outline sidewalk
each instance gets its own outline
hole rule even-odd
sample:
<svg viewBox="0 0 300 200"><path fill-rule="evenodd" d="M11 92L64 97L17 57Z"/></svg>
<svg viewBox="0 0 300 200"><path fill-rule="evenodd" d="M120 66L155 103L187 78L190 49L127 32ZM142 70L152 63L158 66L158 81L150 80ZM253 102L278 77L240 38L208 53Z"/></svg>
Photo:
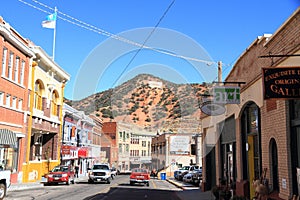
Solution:
<svg viewBox="0 0 300 200"><path fill-rule="evenodd" d="M200 200L198 199L205 200L213 200L215 199L213 195L212 196L211 191L202 192L200 188L188 183L185 183L181 181L178 181L173 178L167 178L166 180L172 184L182 189L184 191L178 192L176 193L178 197L182 200Z"/></svg>
<svg viewBox="0 0 300 200"><path fill-rule="evenodd" d="M22 183L16 183L10 184L12 185L8 188L8 192L17 191L21 190L32 189L43 188L44 186L43 182L41 181L36 181L38 182ZM87 176L80 176L79 178L75 178L75 183L86 182L87 182L88 178Z"/></svg>

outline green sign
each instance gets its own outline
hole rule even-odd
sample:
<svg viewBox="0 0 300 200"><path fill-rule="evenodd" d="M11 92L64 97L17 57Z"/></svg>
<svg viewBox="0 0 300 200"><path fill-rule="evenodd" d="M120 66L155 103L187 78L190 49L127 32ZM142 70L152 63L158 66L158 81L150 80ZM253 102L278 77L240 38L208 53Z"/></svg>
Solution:
<svg viewBox="0 0 300 200"><path fill-rule="evenodd" d="M215 86L213 89L213 101L214 103L223 104L239 104L240 102L240 87L222 86Z"/></svg>

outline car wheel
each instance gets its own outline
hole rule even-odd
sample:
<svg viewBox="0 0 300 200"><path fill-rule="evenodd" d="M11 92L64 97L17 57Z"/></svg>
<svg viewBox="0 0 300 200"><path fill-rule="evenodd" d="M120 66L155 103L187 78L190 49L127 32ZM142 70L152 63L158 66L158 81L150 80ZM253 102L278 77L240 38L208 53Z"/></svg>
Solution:
<svg viewBox="0 0 300 200"><path fill-rule="evenodd" d="M130 184L131 186L134 185L134 182L130 181Z"/></svg>
<svg viewBox="0 0 300 200"><path fill-rule="evenodd" d="M111 179L114 179L114 175L111 175Z"/></svg>
<svg viewBox="0 0 300 200"><path fill-rule="evenodd" d="M108 178L106 183L109 184L111 183L111 179L109 178Z"/></svg>
<svg viewBox="0 0 300 200"><path fill-rule="evenodd" d="M75 178L73 178L71 182L73 184L75 184Z"/></svg>
<svg viewBox="0 0 300 200"><path fill-rule="evenodd" d="M6 195L6 187L2 182L0 185L0 200L3 200Z"/></svg>
<svg viewBox="0 0 300 200"><path fill-rule="evenodd" d="M149 187L149 183L148 181L146 185Z"/></svg>
<svg viewBox="0 0 300 200"><path fill-rule="evenodd" d="M92 184L93 182L94 181L90 179L89 178L88 183Z"/></svg>
<svg viewBox="0 0 300 200"><path fill-rule="evenodd" d="M70 185L70 181L71 183L70 178L69 176L67 183L66 181L66 185Z"/></svg>

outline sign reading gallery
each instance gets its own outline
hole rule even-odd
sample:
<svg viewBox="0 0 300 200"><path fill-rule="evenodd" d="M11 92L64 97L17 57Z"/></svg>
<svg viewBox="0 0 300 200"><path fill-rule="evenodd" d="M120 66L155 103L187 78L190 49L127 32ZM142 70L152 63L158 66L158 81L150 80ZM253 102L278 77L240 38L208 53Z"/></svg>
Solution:
<svg viewBox="0 0 300 200"><path fill-rule="evenodd" d="M263 68L263 79L264 99L277 98L287 99L300 98L300 67L280 67L276 68Z"/></svg>

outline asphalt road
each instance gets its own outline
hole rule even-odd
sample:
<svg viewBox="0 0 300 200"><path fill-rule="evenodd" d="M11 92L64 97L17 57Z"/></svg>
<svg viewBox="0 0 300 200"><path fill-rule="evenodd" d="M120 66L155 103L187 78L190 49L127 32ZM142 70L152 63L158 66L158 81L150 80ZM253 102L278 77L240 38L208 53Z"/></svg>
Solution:
<svg viewBox="0 0 300 200"><path fill-rule="evenodd" d="M139 200L143 199L154 200L164 199L165 200L179 200L175 192L182 191L172 184L164 180L150 179L150 186L148 187L142 184L137 184L133 186L130 186L129 181L129 175L118 175L110 184L100 183L88 184L87 181L82 181L78 183L72 184L68 186L66 185L43 186L42 188L26 190L9 192L5 200L73 200L118 200L122 199Z"/></svg>

